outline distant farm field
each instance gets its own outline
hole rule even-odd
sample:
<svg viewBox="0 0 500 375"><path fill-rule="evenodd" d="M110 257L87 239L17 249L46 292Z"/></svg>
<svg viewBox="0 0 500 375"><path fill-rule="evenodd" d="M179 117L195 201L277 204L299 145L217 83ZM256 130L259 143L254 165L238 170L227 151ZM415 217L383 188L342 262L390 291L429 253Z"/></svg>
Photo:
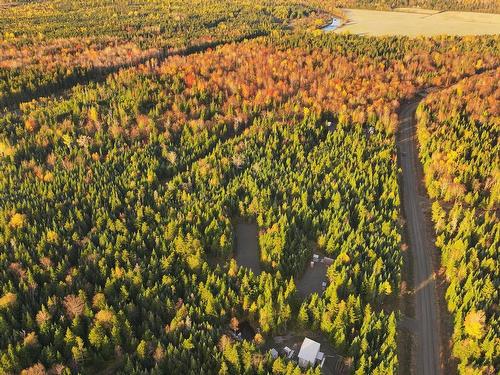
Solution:
<svg viewBox="0 0 500 375"><path fill-rule="evenodd" d="M466 12L423 12L419 10L414 11L410 9L405 9L405 11L379 11L356 9L344 9L349 21L335 32L349 32L354 34L373 35L377 36L386 35L429 36L440 35L444 34L451 35L480 35L487 34L491 35L500 33L500 15L496 14L490 14Z"/></svg>

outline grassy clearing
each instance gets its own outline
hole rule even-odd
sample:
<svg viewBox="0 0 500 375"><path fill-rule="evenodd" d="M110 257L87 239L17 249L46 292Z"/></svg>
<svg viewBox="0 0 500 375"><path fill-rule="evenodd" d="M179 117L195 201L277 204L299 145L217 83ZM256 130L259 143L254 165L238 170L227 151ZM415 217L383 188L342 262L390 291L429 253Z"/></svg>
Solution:
<svg viewBox="0 0 500 375"><path fill-rule="evenodd" d="M342 27L336 30L336 32L348 32L353 34L372 35L378 36L389 35L424 36L445 35L479 35L488 34L490 35L499 34L500 26L500 15L496 14L490 14L466 12L452 12L430 13L420 11L418 12L407 12L399 11L395 12L385 11L379 11L356 9L346 9L344 11L349 21Z"/></svg>

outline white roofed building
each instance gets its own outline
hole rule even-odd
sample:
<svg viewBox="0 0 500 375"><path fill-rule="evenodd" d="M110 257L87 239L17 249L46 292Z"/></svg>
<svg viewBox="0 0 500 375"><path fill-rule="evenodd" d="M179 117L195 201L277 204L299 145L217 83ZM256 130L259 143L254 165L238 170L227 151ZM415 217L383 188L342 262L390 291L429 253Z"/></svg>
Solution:
<svg viewBox="0 0 500 375"><path fill-rule="evenodd" d="M278 356L278 351L276 349L272 348L270 351L270 354L273 359L276 359Z"/></svg>
<svg viewBox="0 0 500 375"><path fill-rule="evenodd" d="M314 366L320 349L320 343L314 341L306 337L303 342L298 355L299 363L299 367L306 368L310 366Z"/></svg>

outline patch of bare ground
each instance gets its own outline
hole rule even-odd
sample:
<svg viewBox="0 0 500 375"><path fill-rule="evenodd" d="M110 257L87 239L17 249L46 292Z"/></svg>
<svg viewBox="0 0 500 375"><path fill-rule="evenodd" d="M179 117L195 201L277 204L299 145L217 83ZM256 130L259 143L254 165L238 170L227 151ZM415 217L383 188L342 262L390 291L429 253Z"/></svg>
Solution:
<svg viewBox="0 0 500 375"><path fill-rule="evenodd" d="M327 281L327 273L328 265L324 263L320 262L313 262L312 266L308 265L308 266L300 278L296 278L295 282L297 287L297 291L300 297L305 299L310 295L314 293L318 293L318 295L321 295L324 289L322 284Z"/></svg>
<svg viewBox="0 0 500 375"><path fill-rule="evenodd" d="M235 258L238 265L239 266L247 267L253 271L255 275L260 275L261 269L259 243L258 241L259 237L258 233L259 229L256 223L240 218L235 221L235 239L236 251Z"/></svg>

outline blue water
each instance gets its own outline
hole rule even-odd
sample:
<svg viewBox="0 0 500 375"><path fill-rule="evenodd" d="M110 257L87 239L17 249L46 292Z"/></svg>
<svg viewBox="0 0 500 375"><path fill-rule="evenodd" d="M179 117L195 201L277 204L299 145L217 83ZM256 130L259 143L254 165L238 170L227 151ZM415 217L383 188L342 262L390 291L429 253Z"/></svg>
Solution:
<svg viewBox="0 0 500 375"><path fill-rule="evenodd" d="M332 22L328 25L322 28L323 31L328 32L335 30L341 26L341 19L337 18L333 18Z"/></svg>

